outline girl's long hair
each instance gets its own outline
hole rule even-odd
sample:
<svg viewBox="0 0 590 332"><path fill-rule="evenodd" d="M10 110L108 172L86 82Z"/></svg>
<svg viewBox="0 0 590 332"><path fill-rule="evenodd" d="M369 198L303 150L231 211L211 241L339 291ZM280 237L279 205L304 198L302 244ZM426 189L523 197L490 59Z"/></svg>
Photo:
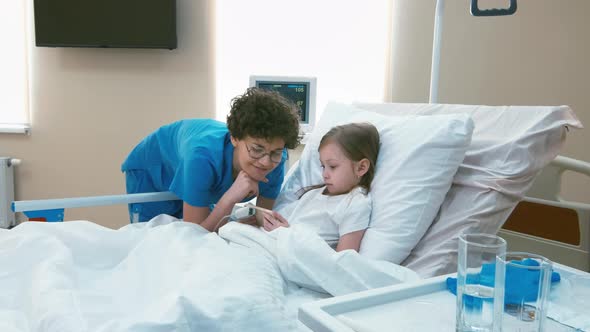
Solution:
<svg viewBox="0 0 590 332"><path fill-rule="evenodd" d="M336 126L329 130L322 138L319 145L318 151L326 144L333 142L339 145L342 149L346 157L352 161L357 162L365 158L369 161L370 165L368 170L360 179L359 185L369 192L371 188L371 183L375 174L375 169L380 147L380 140L378 131L371 123L350 123L344 125ZM296 195L300 198L304 194L310 190L321 188L325 184L318 184L305 187L297 191Z"/></svg>

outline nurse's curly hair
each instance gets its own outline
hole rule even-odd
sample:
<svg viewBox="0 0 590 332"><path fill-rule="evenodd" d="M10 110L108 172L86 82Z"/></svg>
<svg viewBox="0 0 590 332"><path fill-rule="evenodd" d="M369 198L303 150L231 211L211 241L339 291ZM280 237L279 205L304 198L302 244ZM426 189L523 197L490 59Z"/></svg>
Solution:
<svg viewBox="0 0 590 332"><path fill-rule="evenodd" d="M260 138L268 140L279 138L284 140L286 149L294 149L299 143L299 123L298 112L299 108L292 102L275 91L251 87L243 94L232 99L230 112L227 117L227 126L231 135L235 138L239 139L243 139L248 136L255 138Z"/></svg>

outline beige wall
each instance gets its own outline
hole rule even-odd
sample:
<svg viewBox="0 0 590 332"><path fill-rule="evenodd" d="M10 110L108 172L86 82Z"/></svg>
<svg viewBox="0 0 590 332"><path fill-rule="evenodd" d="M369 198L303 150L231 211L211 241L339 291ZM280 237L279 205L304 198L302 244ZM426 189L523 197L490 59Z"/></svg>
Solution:
<svg viewBox="0 0 590 332"><path fill-rule="evenodd" d="M212 0L177 0L179 48L172 51L164 50L32 48L32 107L33 127L31 136L13 135L0 135L0 155L23 159L23 163L16 168L16 199L21 200L115 194L125 193L124 179L119 169L121 162L137 141L160 125L185 117L214 117L214 81ZM441 76L439 102L482 104L569 104L583 122L590 127L590 104L588 87L590 48L587 33L590 29L590 22L584 18L590 10L590 0L520 0L517 16L500 18L473 18L468 14L469 0L447 0L441 62ZM394 37L393 50L391 99L398 102L428 102L433 21L436 0L393 0ZM125 205L66 210L66 220L83 219L113 227L126 224L127 216ZM563 155L590 161L590 130L570 133ZM566 177L565 190L566 197L587 201L590 196L590 180Z"/></svg>
<svg viewBox="0 0 590 332"><path fill-rule="evenodd" d="M569 105L587 128L569 133L566 144L561 154L590 162L590 86L588 82L590 75L590 44L588 34L590 23L587 15L590 11L590 0L518 0L518 10L514 16L487 18L483 17L477 18L469 14L470 0L446 0L440 68L439 103L506 105ZM391 100L398 102L428 102L433 29L436 0L394 0L393 19L393 44ZM590 178L581 176L566 174L563 185L563 197L590 203ZM486 8L506 7L509 1L487 0L479 2Z"/></svg>
<svg viewBox="0 0 590 332"><path fill-rule="evenodd" d="M162 124L189 117L214 117L213 30L211 2L206 0L177 0L177 20L178 50L120 49L48 48L33 47L31 60L32 110L32 132L30 136L0 134L0 154L22 159L23 163L16 168L15 181L16 200L71 197L93 195L121 194L125 192L124 178L119 168L126 155L141 138ZM85 219L112 227L122 226L128 219L125 205L117 206L72 209L66 210L65 220Z"/></svg>

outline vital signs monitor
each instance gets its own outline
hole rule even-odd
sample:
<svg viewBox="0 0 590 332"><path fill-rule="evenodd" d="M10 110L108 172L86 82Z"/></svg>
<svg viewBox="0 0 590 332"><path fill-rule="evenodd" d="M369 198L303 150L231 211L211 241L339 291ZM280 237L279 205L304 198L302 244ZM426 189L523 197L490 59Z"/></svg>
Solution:
<svg viewBox="0 0 590 332"><path fill-rule="evenodd" d="M311 132L315 123L316 105L316 77L278 76L270 76L252 75L250 78L250 86L277 91L280 94L294 102L299 108L299 116L301 132L304 134Z"/></svg>

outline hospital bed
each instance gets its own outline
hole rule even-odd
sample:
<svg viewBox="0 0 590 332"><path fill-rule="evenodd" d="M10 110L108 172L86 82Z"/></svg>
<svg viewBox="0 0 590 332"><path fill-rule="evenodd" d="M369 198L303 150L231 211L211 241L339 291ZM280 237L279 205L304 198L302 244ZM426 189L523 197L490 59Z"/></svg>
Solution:
<svg viewBox="0 0 590 332"><path fill-rule="evenodd" d="M9 298L0 304L0 314L12 317L2 330L28 331L37 329L66 331L89 327L95 330L154 330L187 329L306 330L297 320L297 310L301 304L320 299L456 272L457 237L464 232L510 233L509 246L516 246L521 239L578 252L588 258L587 235L582 234L578 245L568 245L508 228L499 230L520 201L531 201L545 205L573 206L567 202L548 203L524 195L534 188L533 179L548 165L569 165L584 172L587 164L557 155L569 131L583 126L568 106L501 106L391 103L369 104L363 103L347 104L329 103L301 154L301 159L289 169L276 207L281 213L293 205L295 191L317 180L320 175L316 155L320 137L333 125L346 122L370 121L379 128L382 144L372 193L376 204L359 255L352 253L336 253L309 234L296 228L272 236L248 226L231 224L217 235L204 232L196 225L178 222L169 216L161 216L147 223L133 223L118 230L111 230L86 221L55 223L23 223L11 230L0 230L1 243L8 243L0 254L0 264L8 269L0 279L0 291ZM63 219L63 208L176 198L170 193L160 193L17 202L13 205L16 211L25 211L40 206ZM587 206L579 204L581 232L588 232Z"/></svg>

